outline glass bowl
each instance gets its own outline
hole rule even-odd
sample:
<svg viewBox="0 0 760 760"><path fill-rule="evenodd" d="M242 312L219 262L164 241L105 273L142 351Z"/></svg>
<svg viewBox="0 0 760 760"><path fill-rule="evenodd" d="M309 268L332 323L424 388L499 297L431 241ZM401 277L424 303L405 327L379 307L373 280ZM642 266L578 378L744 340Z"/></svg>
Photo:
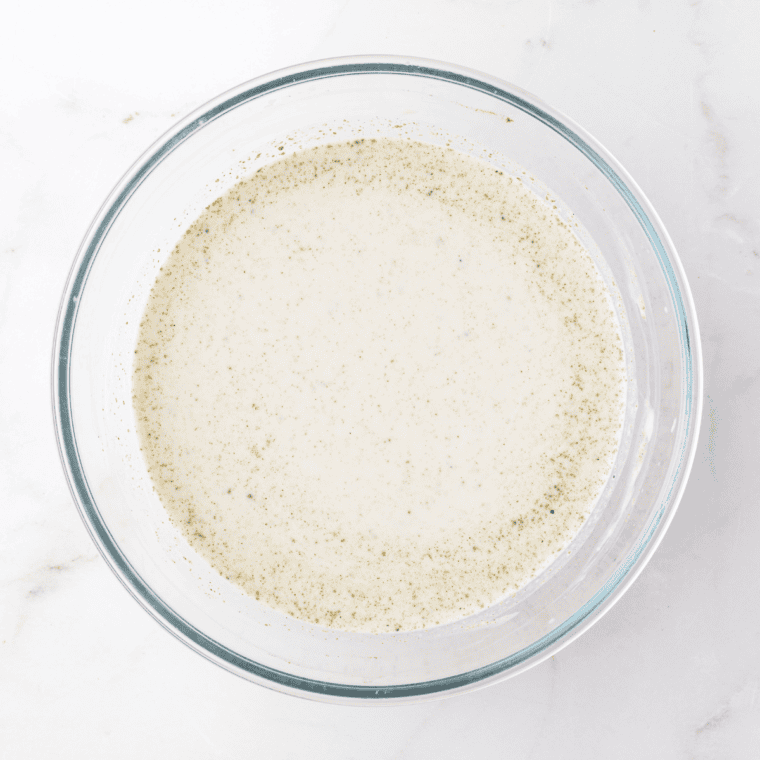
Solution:
<svg viewBox="0 0 760 760"><path fill-rule="evenodd" d="M136 162L99 210L77 254L62 299L55 337L52 393L59 449L72 494L91 536L113 571L139 603L171 633L203 656L242 677L283 692L332 702L412 701L470 690L515 675L551 656L592 625L619 599L652 555L673 516L693 461L701 413L702 370L697 321L689 289L674 247L650 203L615 159L579 126L519 88L489 76L452 65L401 57L354 57L300 65L253 80L217 97L172 128ZM628 388L622 442L610 477L588 521L564 553L518 593L466 619L418 632L377 634L345 633L294 620L255 601L211 569L170 523L153 488L138 445L131 401L132 360L139 322L158 269L186 228L210 202L259 166L303 146L360 137L412 138L455 147L520 178L573 224L611 290L624 338Z"/></svg>

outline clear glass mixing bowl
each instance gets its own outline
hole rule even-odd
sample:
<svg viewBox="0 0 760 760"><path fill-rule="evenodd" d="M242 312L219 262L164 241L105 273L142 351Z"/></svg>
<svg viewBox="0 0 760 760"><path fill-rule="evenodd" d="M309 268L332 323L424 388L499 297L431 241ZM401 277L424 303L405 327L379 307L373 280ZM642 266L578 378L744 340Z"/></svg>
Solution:
<svg viewBox="0 0 760 760"><path fill-rule="evenodd" d="M522 90L487 75L437 62L395 57L356 57L301 65L248 82L214 99L175 126L139 159L104 203L80 247L62 299L53 356L53 404L61 457L71 490L89 532L109 565L140 604L181 641L233 673L280 691L328 701L411 701L465 691L512 676L552 655L593 624L624 592L655 550L673 516L692 463L701 415L702 368L696 315L683 271L670 239L649 202L615 159L577 125ZM575 225L612 292L624 335L628 384L623 440L612 474L590 518L565 553L518 594L464 620L420 632L377 634L344 633L297 621L256 602L220 576L196 554L169 521L153 489L138 447L131 401L131 367L139 320L159 267L185 229L209 203L258 166L306 145L386 134L453 146L520 178Z"/></svg>

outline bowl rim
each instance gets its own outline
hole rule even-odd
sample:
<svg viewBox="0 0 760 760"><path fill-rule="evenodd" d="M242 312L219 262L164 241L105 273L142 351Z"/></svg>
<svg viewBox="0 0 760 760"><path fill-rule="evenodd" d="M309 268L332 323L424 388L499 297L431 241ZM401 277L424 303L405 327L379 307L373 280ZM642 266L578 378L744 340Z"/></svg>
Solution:
<svg viewBox="0 0 760 760"><path fill-rule="evenodd" d="M461 66L417 57L382 55L362 55L318 60L280 69L243 83L215 97L179 121L152 144L124 174L99 209L80 245L65 284L56 322L51 369L53 417L58 450L71 495L90 536L112 571L135 599L159 624L190 648L229 671L274 690L324 701L346 703L411 702L442 697L476 689L512 677L556 654L602 618L624 594L649 561L670 524L680 501L694 460L702 415L703 377L702 356L697 317L688 282L673 243L654 208L632 178L610 152L572 120L524 90L498 78ZM647 235L665 276L678 319L680 345L686 378L685 417L680 451L673 452L677 464L669 488L643 534L611 579L581 608L539 640L516 653L481 668L436 680L388 686L352 685L305 678L262 665L219 644L173 611L141 578L122 553L99 514L78 455L70 405L70 352L79 299L92 263L116 216L148 174L165 156L207 124L235 108L264 94L314 80L338 76L390 74L431 78L474 89L507 102L551 128L581 151L607 178L624 199Z"/></svg>

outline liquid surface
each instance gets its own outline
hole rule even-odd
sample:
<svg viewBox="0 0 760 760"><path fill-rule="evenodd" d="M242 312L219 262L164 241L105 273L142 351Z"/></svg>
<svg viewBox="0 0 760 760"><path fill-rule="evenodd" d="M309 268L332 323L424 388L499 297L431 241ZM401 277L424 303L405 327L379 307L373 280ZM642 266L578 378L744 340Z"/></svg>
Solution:
<svg viewBox="0 0 760 760"><path fill-rule="evenodd" d="M158 275L141 325L134 366L134 403L142 448L154 485L168 514L194 548L223 575L262 602L295 617L337 629L375 632L420 629L460 618L486 607L527 582L561 551L581 527L609 473L618 442L622 405L622 343L605 288L590 257L563 221L518 181L479 161L447 149L409 141L369 140L305 150L259 170L211 205L185 234Z"/></svg>

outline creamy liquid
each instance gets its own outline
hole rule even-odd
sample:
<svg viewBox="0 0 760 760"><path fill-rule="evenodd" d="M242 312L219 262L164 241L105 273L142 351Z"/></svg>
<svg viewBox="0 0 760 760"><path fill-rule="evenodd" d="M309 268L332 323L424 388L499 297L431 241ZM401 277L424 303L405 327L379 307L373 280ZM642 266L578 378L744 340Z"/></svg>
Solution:
<svg viewBox="0 0 760 760"><path fill-rule="evenodd" d="M410 141L380 139L332 145L303 151L259 170L209 206L183 237L158 275L141 325L134 366L134 401L141 444L154 485L169 516L189 541L220 573L260 601L297 618L337 629L375 632L420 629L467 616L514 592L557 556L581 527L610 471L621 425L623 375L622 342L607 292L591 258L556 212L514 179L481 162L448 149Z"/></svg>

